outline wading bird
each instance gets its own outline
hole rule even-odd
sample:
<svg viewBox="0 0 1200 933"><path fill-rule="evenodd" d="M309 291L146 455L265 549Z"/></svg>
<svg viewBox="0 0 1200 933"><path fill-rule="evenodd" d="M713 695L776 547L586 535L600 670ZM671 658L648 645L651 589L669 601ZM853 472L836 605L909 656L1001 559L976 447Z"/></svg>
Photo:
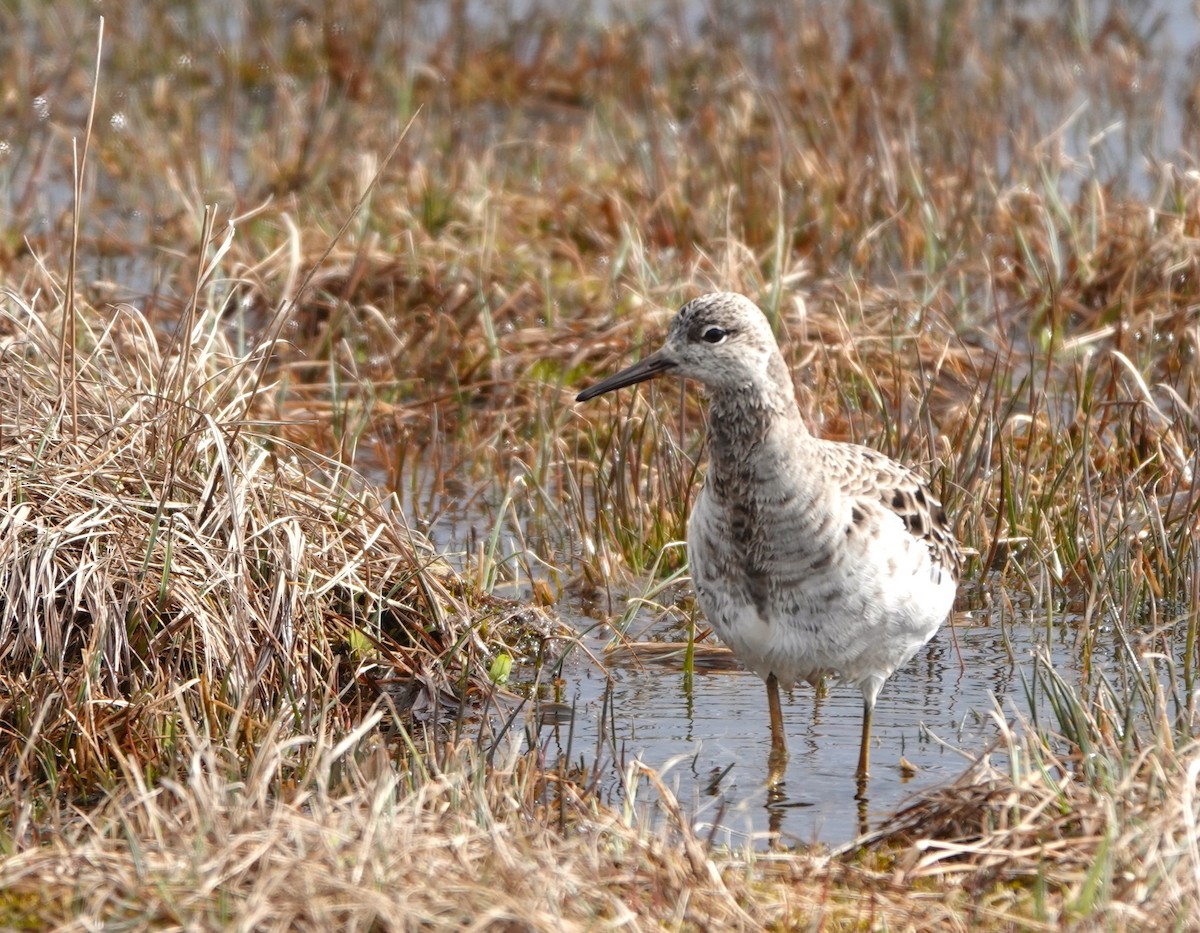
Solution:
<svg viewBox="0 0 1200 933"><path fill-rule="evenodd" d="M665 344L651 355L578 394L578 402L664 374L699 381L709 398L709 466L687 524L687 554L699 606L713 629L741 661L765 680L770 711L772 780L777 782L787 755L778 689L802 680L819 683L826 674L859 687L864 701L858 771L860 793L867 778L872 715L881 686L934 634L952 609L963 558L940 504L918 474L873 449L813 437L801 417L790 376L767 319L756 305L740 294L713 293L686 303L673 318Z"/></svg>

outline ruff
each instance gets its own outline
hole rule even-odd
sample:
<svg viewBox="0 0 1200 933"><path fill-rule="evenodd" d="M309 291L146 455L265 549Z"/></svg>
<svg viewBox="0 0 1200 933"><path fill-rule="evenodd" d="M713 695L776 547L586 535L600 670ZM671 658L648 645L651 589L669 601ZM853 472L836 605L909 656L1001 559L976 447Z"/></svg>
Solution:
<svg viewBox="0 0 1200 933"><path fill-rule="evenodd" d="M766 682L771 723L773 761L781 767L787 753L778 690L802 679L816 684L827 675L858 686L863 696L863 720L857 773L861 782L867 777L872 713L882 684L934 635L952 608L963 559L942 509L924 481L908 468L867 447L815 438L802 421L789 374L767 319L755 304L736 293L715 293L690 301L676 314L662 349L577 395L578 402L666 373L701 382L709 398L709 466L688 522L687 553L700 609L720 639Z"/></svg>

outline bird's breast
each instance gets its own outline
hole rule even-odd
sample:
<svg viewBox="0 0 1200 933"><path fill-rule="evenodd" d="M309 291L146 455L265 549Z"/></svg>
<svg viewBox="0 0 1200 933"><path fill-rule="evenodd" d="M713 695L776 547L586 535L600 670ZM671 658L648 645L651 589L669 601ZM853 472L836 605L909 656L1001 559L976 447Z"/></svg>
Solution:
<svg viewBox="0 0 1200 933"><path fill-rule="evenodd" d="M835 673L852 682L874 676L923 644L941 622L950 607L941 590L934 591L926 549L908 533L899 517L883 512L862 516L863 504L834 490L774 484L766 495L742 490L731 497L707 481L693 508L688 527L688 554L699 606L716 633L746 665L763 675L774 673L784 683Z"/></svg>

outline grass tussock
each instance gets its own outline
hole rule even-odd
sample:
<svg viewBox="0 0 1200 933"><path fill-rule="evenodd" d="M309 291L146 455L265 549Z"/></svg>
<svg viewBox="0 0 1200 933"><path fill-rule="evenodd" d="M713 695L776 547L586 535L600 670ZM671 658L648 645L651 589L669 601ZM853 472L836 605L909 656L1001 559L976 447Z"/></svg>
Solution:
<svg viewBox="0 0 1200 933"><path fill-rule="evenodd" d="M417 755L398 768L394 755L372 741L318 744L301 787L292 779L295 742L268 740L243 764L194 734L191 766L172 780L157 779L132 760L122 761L123 787L41 840L4 860L0 908L9 926L146 930L175 926L197 929L409 929L420 926L583 930L599 924L654 930L666 921L684 928L763 929L816 925L917 930L936 928L1108 929L1121 930L1188 928L1197 908L1195 874L1200 866L1195 794L1200 748L1147 749L1099 790L1028 734L1007 733L1003 770L983 760L956 782L902 811L881 830L833 852L754 852L713 849L695 834L667 792L666 816L651 820L607 808L570 781L549 780L541 762L513 745L485 767L468 744L443 757ZM633 766L626 778L661 784L653 773Z"/></svg>
<svg viewBox="0 0 1200 933"><path fill-rule="evenodd" d="M111 790L130 754L162 779L186 769L193 751L181 715L229 741L229 753L249 754L275 729L311 736L322 727L353 729L349 722L325 723L367 709L379 696L379 682L426 685L486 683L486 663L520 628L513 609L459 582L403 520L336 463L282 442L260 418L264 403L256 357L232 352L214 313L174 340L161 339L134 308L75 309L80 330L75 368L63 373L58 364L63 309L8 294L3 313L2 523L3 599L0 609L0 721L10 788L40 786L70 796ZM29 799L19 793L11 799L10 846L29 828ZM478 633L501 621L489 647Z"/></svg>
<svg viewBox="0 0 1200 933"><path fill-rule="evenodd" d="M752 5L715 15L674 5L601 17L588 5L515 17L484 2L433 15L426 4L348 0L327 7L184 3L108 10L98 73L90 4L10 5L0 11L0 196L0 926L133 929L507 927L513 928L1200 928L1196 733L1197 583L1200 176L1195 170L1195 88L1179 86L1170 25L1148 5L1031 10L1020 4ZM1004 728L995 758L835 853L723 851L696 837L668 794L660 818L608 808L577 762L551 762L525 713L486 715L503 657L538 661L547 635L542 616L498 592L616 619L629 591L688 616L681 536L703 461L703 411L693 394L659 386L579 412L569 403L579 386L649 348L680 301L715 287L752 295L778 326L805 411L822 436L869 443L928 472L971 555L960 607L1002 631L1035 626L1079 660L1078 677L1017 661L1035 715ZM427 538L467 512L456 572ZM232 222L229 239L188 248L211 202ZM96 90L95 127L77 185L74 148Z"/></svg>

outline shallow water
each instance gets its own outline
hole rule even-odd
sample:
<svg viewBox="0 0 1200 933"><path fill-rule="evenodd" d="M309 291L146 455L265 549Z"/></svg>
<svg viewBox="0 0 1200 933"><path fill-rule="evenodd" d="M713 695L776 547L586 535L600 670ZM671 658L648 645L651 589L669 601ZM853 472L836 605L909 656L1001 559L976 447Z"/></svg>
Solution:
<svg viewBox="0 0 1200 933"><path fill-rule="evenodd" d="M964 614L953 629L946 627L884 687L876 707L871 755L871 777L862 807L857 799L855 776L863 705L855 687L832 684L819 699L812 687L803 684L784 697L783 710L790 752L781 799L768 805L766 781L770 741L765 687L757 675L741 670L697 671L689 684L680 662L609 663L607 676L580 652L564 665L565 702L575 707L575 722L542 729L542 747L564 755L569 735L573 762L600 763L603 782L616 802L627 798L623 774L634 759L659 771L700 833L717 827L716 838L737 846L751 838L764 842L772 831L783 833L783 842L838 844L889 816L915 794L952 781L997 738L994 711L1029 713L1019 668L1032 669L1032 655L1040 648L1032 626L976 625ZM1053 653L1056 666L1071 680L1068 651L1060 646ZM651 809L657 794L646 783L635 792L641 804Z"/></svg>

